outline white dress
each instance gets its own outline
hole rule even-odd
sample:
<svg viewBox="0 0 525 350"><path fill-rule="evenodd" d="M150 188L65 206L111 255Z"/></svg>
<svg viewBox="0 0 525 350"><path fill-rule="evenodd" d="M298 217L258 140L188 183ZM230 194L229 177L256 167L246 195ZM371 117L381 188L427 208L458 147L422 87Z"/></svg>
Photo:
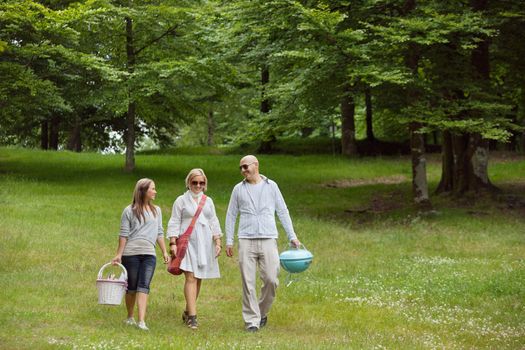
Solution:
<svg viewBox="0 0 525 350"><path fill-rule="evenodd" d="M215 243L212 236L223 236L212 199L208 197L196 223L190 238L186 254L181 263L181 269L185 271L193 272L196 278L203 279L219 278L220 274L218 260L215 256ZM171 218L168 223L167 233L167 237L178 237L184 233L189 226L200 202L202 195L197 195L197 203L193 198L191 191L187 191L176 199L173 205Z"/></svg>

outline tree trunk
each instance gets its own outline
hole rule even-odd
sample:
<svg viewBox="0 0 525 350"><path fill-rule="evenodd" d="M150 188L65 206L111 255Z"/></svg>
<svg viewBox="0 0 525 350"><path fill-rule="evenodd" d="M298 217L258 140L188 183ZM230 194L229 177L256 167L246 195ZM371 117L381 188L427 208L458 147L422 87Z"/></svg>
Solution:
<svg viewBox="0 0 525 350"><path fill-rule="evenodd" d="M415 203L422 207L431 208L428 192L425 152L423 138L422 134L418 132L422 127L419 123L412 122L410 125L410 140L411 148L412 170L412 180L413 194Z"/></svg>
<svg viewBox="0 0 525 350"><path fill-rule="evenodd" d="M435 193L452 192L454 188L454 157L452 143L452 136L449 130L444 130L442 134L443 134L442 150L442 173L440 182Z"/></svg>
<svg viewBox="0 0 525 350"><path fill-rule="evenodd" d="M366 115L366 139L371 142L375 141L375 138L373 130L373 121L372 116L373 118L372 105L371 92L370 88L366 88L365 93Z"/></svg>
<svg viewBox="0 0 525 350"><path fill-rule="evenodd" d="M488 80L490 79L490 72L489 49L489 43L488 39L486 39L480 42L479 42L477 47L472 51L471 61L475 69L475 77L476 79L488 84Z"/></svg>
<svg viewBox="0 0 525 350"><path fill-rule="evenodd" d="M266 95L266 86L269 82L270 76L269 67L266 65L264 65L261 70L261 87L262 85L261 99L260 112L265 114L270 112L270 102ZM258 152L263 153L272 153L274 143L276 142L276 138L271 129L271 124L267 131L266 135L264 135L258 148Z"/></svg>
<svg viewBox="0 0 525 350"><path fill-rule="evenodd" d="M424 142L423 135L419 133L422 125L416 122L411 122L409 126L412 166L412 176L413 198L415 203L423 210L427 210L432 208L428 193L428 188ZM418 68L420 56L419 47L417 43L409 43L405 56L405 65L411 72L413 77L417 82L418 76ZM406 92L406 106L414 105L419 100L419 94L415 87L408 86ZM405 1L405 7L409 12L416 6L415 1Z"/></svg>
<svg viewBox="0 0 525 350"><path fill-rule="evenodd" d="M344 94L341 100L340 109L341 107L341 118L342 122L341 127L341 138L342 154L346 156L353 156L357 155L357 146L355 138L355 104L353 96L351 94L351 90L349 86L346 86L344 90Z"/></svg>
<svg viewBox="0 0 525 350"><path fill-rule="evenodd" d="M520 149L521 153L525 154L525 83L524 81L521 87L521 94L517 112L518 118L518 120L521 120L521 124L524 128L522 132L520 134L520 140L518 148Z"/></svg>
<svg viewBox="0 0 525 350"><path fill-rule="evenodd" d="M215 125L214 116L213 110L209 110L208 114L207 125L207 145L209 146L213 146L214 142Z"/></svg>
<svg viewBox="0 0 525 350"><path fill-rule="evenodd" d="M128 108L126 116L126 159L124 171L128 172L132 172L135 167L134 149L135 141L135 103L133 102L128 103Z"/></svg>
<svg viewBox="0 0 525 350"><path fill-rule="evenodd" d="M523 154L525 154L525 132L524 130L521 134L521 141L520 146L522 155ZM522 122L522 125L524 128L525 131L525 118Z"/></svg>
<svg viewBox="0 0 525 350"><path fill-rule="evenodd" d="M462 194L468 190L468 176L468 159L467 154L468 138L468 134L456 134L452 136L452 144L454 156L454 169L453 174L454 178L453 183L454 185L453 192L457 194Z"/></svg>
<svg viewBox="0 0 525 350"><path fill-rule="evenodd" d="M136 108L132 91L128 91L128 106L126 118L126 153L125 166L124 170L127 172L132 172L135 167L134 149L135 145L135 130ZM127 63L127 70L130 74L134 72L135 56L133 30L133 23L131 18L126 17L126 41Z"/></svg>
<svg viewBox="0 0 525 350"><path fill-rule="evenodd" d="M465 133L452 135L447 131L443 131L442 168L442 174L440 182L436 190L436 193L450 192L460 196L466 192L471 191L476 193L485 190L498 190L490 182L487 171L488 167L488 149L487 140L483 140L479 134L473 134Z"/></svg>
<svg viewBox="0 0 525 350"><path fill-rule="evenodd" d="M482 140L480 134L471 134L465 133L453 136L453 145L455 164L454 178L453 183L454 185L453 192L460 195L468 191L477 192L483 189L491 189L492 185L489 180L487 171L488 157L488 146L486 140Z"/></svg>
<svg viewBox="0 0 525 350"><path fill-rule="evenodd" d="M41 123L41 149L46 150L49 148L49 143L48 120L43 120Z"/></svg>
<svg viewBox="0 0 525 350"><path fill-rule="evenodd" d="M525 131L523 131L518 135L517 140L517 151L524 155L525 155ZM521 123L523 130L525 130L525 118Z"/></svg>
<svg viewBox="0 0 525 350"><path fill-rule="evenodd" d="M481 135L476 133L477 134L471 134L469 140L469 154L470 158L468 163L469 167L469 184L468 189L478 193L481 190L497 191L499 189L491 183L488 174L488 161L489 157L488 140L482 138Z"/></svg>
<svg viewBox="0 0 525 350"><path fill-rule="evenodd" d="M68 139L67 148L68 150L77 152L81 152L82 148L81 143L81 127L80 118L76 117L73 125L69 131L69 135Z"/></svg>
<svg viewBox="0 0 525 350"><path fill-rule="evenodd" d="M331 139L332 155L335 156L337 152L336 151L336 144L335 129L336 131L335 119L332 115L330 118L330 133Z"/></svg>
<svg viewBox="0 0 525 350"><path fill-rule="evenodd" d="M51 120L49 134L49 149L56 150L58 150L59 140L59 131L60 117L56 116L54 116Z"/></svg>
<svg viewBox="0 0 525 350"><path fill-rule="evenodd" d="M302 127L301 130L301 138L306 138L310 136L313 133L314 129L313 127Z"/></svg>
<svg viewBox="0 0 525 350"><path fill-rule="evenodd" d="M266 95L266 86L269 82L269 69L267 65L264 65L261 70L261 84L262 88L261 97L261 104L260 109L261 113L269 113L270 109L270 104L268 99Z"/></svg>

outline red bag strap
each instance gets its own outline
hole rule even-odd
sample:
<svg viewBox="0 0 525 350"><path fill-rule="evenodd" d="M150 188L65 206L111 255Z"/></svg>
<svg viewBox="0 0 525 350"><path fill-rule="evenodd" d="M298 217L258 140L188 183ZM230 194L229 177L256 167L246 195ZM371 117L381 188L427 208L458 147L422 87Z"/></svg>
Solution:
<svg viewBox="0 0 525 350"><path fill-rule="evenodd" d="M200 201L198 205L198 207L187 230L186 231L183 235L184 236L189 236L192 232L197 220L199 216L202 211L204 205L207 198L207 196L203 194Z"/></svg>

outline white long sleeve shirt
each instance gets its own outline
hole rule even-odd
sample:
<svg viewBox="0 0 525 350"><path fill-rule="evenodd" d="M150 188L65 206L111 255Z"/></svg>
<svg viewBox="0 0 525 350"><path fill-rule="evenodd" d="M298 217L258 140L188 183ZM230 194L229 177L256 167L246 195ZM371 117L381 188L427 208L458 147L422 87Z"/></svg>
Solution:
<svg viewBox="0 0 525 350"><path fill-rule="evenodd" d="M275 216L276 212L289 240L297 239L289 213L283 197L276 183L266 177L261 175L263 183L259 199L254 198L248 187L250 184L245 180L236 185L232 192L227 212L225 225L226 237L226 245L233 245L234 239L235 224L238 216L240 215L238 231L238 238L245 238L249 239L262 238L278 238L278 231L276 225Z"/></svg>
<svg viewBox="0 0 525 350"><path fill-rule="evenodd" d="M200 202L201 196L197 197L197 201L193 200L190 191L186 191L185 193L177 198L173 205L172 212L167 228L167 238L174 237L178 237L184 233L189 226L198 207L197 202ZM222 233L219 221L216 215L215 207L213 201L210 197L207 197L206 202L198 219L197 223L202 225L209 226L212 235L218 236L222 236Z"/></svg>

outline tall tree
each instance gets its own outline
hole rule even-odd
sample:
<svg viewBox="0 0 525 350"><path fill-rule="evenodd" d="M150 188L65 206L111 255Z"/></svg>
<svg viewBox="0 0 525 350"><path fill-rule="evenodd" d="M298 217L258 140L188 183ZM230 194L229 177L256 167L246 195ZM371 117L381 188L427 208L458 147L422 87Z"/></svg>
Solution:
<svg viewBox="0 0 525 350"><path fill-rule="evenodd" d="M466 10L470 17L471 25L463 31L461 35L451 36L448 45L441 48L446 54L446 59L435 66L439 68L441 80L448 82L448 86L443 86L443 96L448 105L443 107L447 121L443 128L444 145L443 154L442 176L436 192L453 192L460 195L468 191L495 190L488 177L488 139L508 140L511 123L506 117L509 108L492 88L490 80L489 41L496 33L484 12L487 2L483 1L471 1L471 10ZM465 50L465 39L471 43Z"/></svg>
<svg viewBox="0 0 525 350"><path fill-rule="evenodd" d="M463 190L469 190L478 191L481 189L487 189L492 190L497 189L490 182L488 174L488 164L489 144L487 139L483 138L480 133L476 133L470 136L469 142L472 143L472 154L470 155L469 170L469 181L465 182L469 185ZM472 51L471 57L473 68L473 80L477 82L480 87L480 92L490 93L490 72L489 49L489 38L485 35ZM471 6L474 11L483 13L487 8L488 0L471 0ZM478 113L474 110L471 110L470 113Z"/></svg>
<svg viewBox="0 0 525 350"><path fill-rule="evenodd" d="M419 121L409 121L410 144L412 168L412 184L414 201L423 208L431 208L429 196L426 167L426 161L424 143L422 132L422 125ZM417 41L410 41L406 49L405 56L405 64L410 72L415 83L419 80L419 76L418 72L421 49ZM409 84L406 88L406 106L409 107L418 103L419 96L419 92L413 84ZM402 11L404 16L410 16L415 9L417 5L415 0L406 0Z"/></svg>
<svg viewBox="0 0 525 350"><path fill-rule="evenodd" d="M202 12L207 11L213 15L213 10L205 2L185 1L142 1L126 2L103 0L98 1L92 0L83 5L91 9L90 15L91 31L95 33L94 45L91 49L97 56L106 58L111 66L120 70L126 76L124 84L107 85L106 90L119 98L106 107L118 115L123 115L123 130L126 148L125 171L132 171L135 167L134 155L138 137L147 133L152 137L165 142L166 138L176 133L181 123L189 122L199 115L207 115L210 96L216 96L225 79L216 79L221 74L229 75L233 73L215 55L207 55L207 51L213 51L212 47L199 46L212 43L206 38L208 22Z"/></svg>
<svg viewBox="0 0 525 350"><path fill-rule="evenodd" d="M77 14L66 11L54 11L35 1L5 1L0 4L0 44L0 69L3 78L0 87L0 122L5 126L3 135L0 135L0 141L4 143L16 143L29 146L39 145L45 149L51 148L57 149L61 140L60 135L61 127L71 115L80 99L71 97L79 90L79 81L83 81L82 76L89 75L107 76L108 68L105 62L79 50L78 42L79 34L71 24Z"/></svg>
<svg viewBox="0 0 525 350"><path fill-rule="evenodd" d="M494 34L485 18L479 13L469 8L468 2L463 2L463 6L458 8L456 2L416 2L411 0L404 2L404 7L396 8L395 2L391 2L394 15L370 25L371 30L391 47L383 46L384 51L389 53L393 57L405 57L406 66L412 75L411 81L399 87L407 91L408 100L398 102L412 131L411 135L415 164L422 153L423 142L419 137L420 133L435 130L443 131L444 137L451 137L444 141L443 152L453 151L453 156L444 153L443 171L451 171L442 177L443 181L452 179L447 186L454 186L461 192L471 189L467 184L472 184L472 157L478 148L473 146L480 138L470 138L470 134L478 134L486 138L504 138L509 123L502 118L502 111L507 110L498 100L497 96L481 88L480 81L473 80L471 59L473 49L485 38ZM412 7L411 16L403 15ZM447 187L442 184L439 189ZM449 164L450 159L455 163Z"/></svg>

